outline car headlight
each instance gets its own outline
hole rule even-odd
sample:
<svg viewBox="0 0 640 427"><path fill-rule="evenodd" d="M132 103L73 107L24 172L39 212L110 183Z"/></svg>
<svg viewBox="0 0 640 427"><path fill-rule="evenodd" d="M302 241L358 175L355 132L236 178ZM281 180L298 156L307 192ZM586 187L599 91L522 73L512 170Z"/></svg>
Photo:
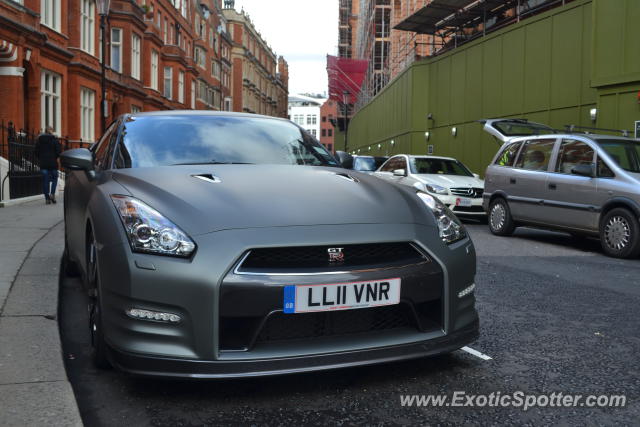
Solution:
<svg viewBox="0 0 640 427"><path fill-rule="evenodd" d="M445 195L449 194L447 188L434 184L426 184L426 188L428 192L436 194Z"/></svg>
<svg viewBox="0 0 640 427"><path fill-rule="evenodd" d="M446 244L450 244L466 237L466 232L463 226L455 215L440 201L436 198L426 193L418 191L417 195L434 214L439 232L439 236Z"/></svg>
<svg viewBox="0 0 640 427"><path fill-rule="evenodd" d="M141 201L131 197L122 195L111 195L112 200L121 219L133 252L139 252L165 255L187 257L192 254L196 247L195 243L177 226L158 212Z"/></svg>

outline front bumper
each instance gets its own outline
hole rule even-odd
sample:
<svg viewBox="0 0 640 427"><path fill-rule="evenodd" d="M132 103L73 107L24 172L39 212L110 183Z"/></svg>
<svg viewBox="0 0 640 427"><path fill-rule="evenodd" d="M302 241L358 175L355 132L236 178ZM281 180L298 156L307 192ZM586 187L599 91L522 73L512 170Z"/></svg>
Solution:
<svg viewBox="0 0 640 427"><path fill-rule="evenodd" d="M479 323L477 319L473 323L453 334L433 339L409 344L362 350L297 357L286 357L268 360L214 361L175 359L136 354L110 349L109 353L112 364L119 369L135 375L208 379L250 377L289 374L361 366L420 358L454 351L476 340L479 335Z"/></svg>
<svg viewBox="0 0 640 427"><path fill-rule="evenodd" d="M483 201L482 197L473 198L469 198L458 196L444 195L446 196L437 196L452 212L458 216L468 216L473 217L482 216L486 216L486 213L483 208ZM471 205L469 206L462 206L461 204L463 200L470 201Z"/></svg>
<svg viewBox="0 0 640 427"><path fill-rule="evenodd" d="M454 350L471 342L477 335L478 318L473 294L460 298L456 294L473 283L475 275L475 251L469 238L448 246L439 242L433 228L414 224L354 224L350 225L231 230L193 237L198 245L197 254L190 260L133 253L126 244L99 247L100 290L105 340L111 351L114 364L123 370L148 375L199 377L254 376L361 365L430 355ZM407 286L402 302L409 304L438 298L440 318L437 327L386 330L336 337L324 337L225 349L221 328L222 320L227 317L255 315L260 310L266 313L281 308L274 305L284 285L318 283L331 283L405 277ZM261 277L239 277L233 272L242 254L254 247L274 247L274 240L278 246L333 245L340 243L413 242L428 254L438 269L424 270L416 266L391 270L352 272L312 277L289 276ZM183 320L177 324L132 319L124 313L130 307L178 314Z"/></svg>

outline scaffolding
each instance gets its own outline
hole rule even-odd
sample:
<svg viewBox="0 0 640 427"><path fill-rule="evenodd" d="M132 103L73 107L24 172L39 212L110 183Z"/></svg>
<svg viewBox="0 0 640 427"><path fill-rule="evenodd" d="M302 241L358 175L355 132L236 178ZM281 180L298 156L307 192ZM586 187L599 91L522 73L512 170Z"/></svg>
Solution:
<svg viewBox="0 0 640 427"><path fill-rule="evenodd" d="M352 24L353 8L352 0L340 0L339 5L339 35L338 56L344 58L352 58L353 52L353 35Z"/></svg>

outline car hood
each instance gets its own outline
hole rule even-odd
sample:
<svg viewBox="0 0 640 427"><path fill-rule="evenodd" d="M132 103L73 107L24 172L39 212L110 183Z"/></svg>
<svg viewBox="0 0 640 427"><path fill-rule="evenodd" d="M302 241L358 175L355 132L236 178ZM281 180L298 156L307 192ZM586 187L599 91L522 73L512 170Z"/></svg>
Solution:
<svg viewBox="0 0 640 427"><path fill-rule="evenodd" d="M242 228L293 226L328 224L399 223L419 223L433 226L433 216L427 213L425 207L412 192L369 175L337 168L279 165L228 165L173 166L146 168L120 169L113 172L114 179L128 190L131 196L135 197L157 210L192 236L227 229ZM213 176L215 183L208 179Z"/></svg>
<svg viewBox="0 0 640 427"><path fill-rule="evenodd" d="M424 183L435 184L446 188L457 187L465 187L484 188L484 181L478 178L472 177L453 175L431 174L418 174L414 176Z"/></svg>

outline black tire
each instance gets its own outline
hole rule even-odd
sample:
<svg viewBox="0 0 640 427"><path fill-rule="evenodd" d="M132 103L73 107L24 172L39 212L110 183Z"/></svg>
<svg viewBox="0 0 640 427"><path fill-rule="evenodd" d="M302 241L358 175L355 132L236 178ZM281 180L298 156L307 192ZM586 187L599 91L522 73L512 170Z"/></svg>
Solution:
<svg viewBox="0 0 640 427"><path fill-rule="evenodd" d="M599 229L601 246L606 254L612 257L621 258L636 258L640 253L640 225L637 218L632 212L625 208L615 208L605 214L601 220Z"/></svg>
<svg viewBox="0 0 640 427"><path fill-rule="evenodd" d="M92 350L92 357L94 365L100 369L110 369L112 366L108 359L108 349L104 338L101 305L99 287L99 267L96 248L96 243L91 231L87 235L86 266L87 266L85 280L87 288L93 296L90 304L89 331L91 336Z"/></svg>
<svg viewBox="0 0 640 427"><path fill-rule="evenodd" d="M495 235L506 236L512 235L516 227L510 212L508 204L503 198L496 198L491 202L487 218L490 231Z"/></svg>
<svg viewBox="0 0 640 427"><path fill-rule="evenodd" d="M78 266L70 257L67 243L66 242L66 236L65 238L65 244L62 261L64 274L68 277L79 277L80 273Z"/></svg>

